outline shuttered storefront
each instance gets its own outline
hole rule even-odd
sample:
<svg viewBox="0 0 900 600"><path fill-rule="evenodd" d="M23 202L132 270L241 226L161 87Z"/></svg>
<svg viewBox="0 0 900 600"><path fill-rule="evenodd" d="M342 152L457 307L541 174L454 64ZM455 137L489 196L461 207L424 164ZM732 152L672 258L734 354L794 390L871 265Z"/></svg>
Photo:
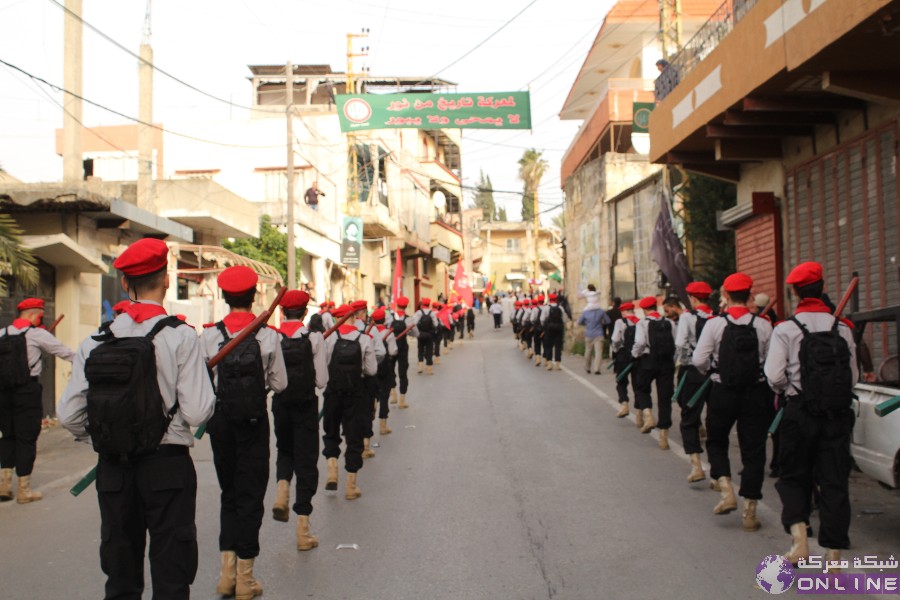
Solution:
<svg viewBox="0 0 900 600"><path fill-rule="evenodd" d="M868 311L900 304L900 223L897 218L900 205L897 184L898 121L869 132L787 172L784 238L784 252L788 266L814 259L824 266L828 294L836 304L855 271L860 276L859 311ZM896 338L891 326L881 324L867 328L866 340L872 351L876 369L884 358L897 353Z"/></svg>

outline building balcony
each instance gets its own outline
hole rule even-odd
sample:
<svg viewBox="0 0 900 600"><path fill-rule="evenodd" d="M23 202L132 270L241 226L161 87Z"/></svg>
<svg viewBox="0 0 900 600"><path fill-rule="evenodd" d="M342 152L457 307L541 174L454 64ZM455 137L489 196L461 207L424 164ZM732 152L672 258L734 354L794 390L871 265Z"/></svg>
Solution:
<svg viewBox="0 0 900 600"><path fill-rule="evenodd" d="M630 134L633 118L633 103L638 102L654 102L653 81L642 79L608 79L604 87L596 92L599 96L599 103L590 118L584 121L563 159L562 174L563 181L573 174L577 168L597 155L609 152L628 152L631 148Z"/></svg>
<svg viewBox="0 0 900 600"><path fill-rule="evenodd" d="M188 226L207 240L220 240L228 238L255 237L259 235L259 213L257 205L239 196L210 179L184 179L182 180L159 180L154 182L154 201L159 215Z"/></svg>
<svg viewBox="0 0 900 600"><path fill-rule="evenodd" d="M359 216L362 218L364 230L364 237L369 238L394 237L403 237L403 230L398 219L392 215L389 205L384 204L379 200L372 202L359 202Z"/></svg>

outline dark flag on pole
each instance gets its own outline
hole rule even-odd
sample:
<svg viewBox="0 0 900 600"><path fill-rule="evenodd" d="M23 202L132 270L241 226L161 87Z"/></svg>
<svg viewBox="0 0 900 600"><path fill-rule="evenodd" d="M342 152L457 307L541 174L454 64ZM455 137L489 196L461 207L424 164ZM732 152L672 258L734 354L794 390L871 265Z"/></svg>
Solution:
<svg viewBox="0 0 900 600"><path fill-rule="evenodd" d="M651 243L651 257L659 266L682 302L687 303L686 285L691 281L691 277L683 247L679 238L674 229L669 201L666 192L660 192L660 210L653 233Z"/></svg>

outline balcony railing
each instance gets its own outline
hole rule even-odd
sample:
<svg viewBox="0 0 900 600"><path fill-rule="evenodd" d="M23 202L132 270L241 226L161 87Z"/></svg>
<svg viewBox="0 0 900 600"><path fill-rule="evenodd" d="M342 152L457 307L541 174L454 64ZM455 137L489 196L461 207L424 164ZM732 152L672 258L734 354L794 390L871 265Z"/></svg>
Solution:
<svg viewBox="0 0 900 600"><path fill-rule="evenodd" d="M756 4L757 0L727 0L713 13L709 19L672 59L655 81L655 92L657 101L661 101L675 89L683 78L710 54L713 50L748 12Z"/></svg>

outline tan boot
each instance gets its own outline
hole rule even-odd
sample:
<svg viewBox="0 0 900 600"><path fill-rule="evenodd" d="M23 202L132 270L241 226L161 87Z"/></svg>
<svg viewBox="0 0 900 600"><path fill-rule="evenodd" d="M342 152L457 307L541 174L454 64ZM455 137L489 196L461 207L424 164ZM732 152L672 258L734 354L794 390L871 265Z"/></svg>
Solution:
<svg viewBox="0 0 900 600"><path fill-rule="evenodd" d="M790 530L792 537L792 545L788 553L783 556L795 566L796 566L801 558L807 561L810 557L809 544L807 534L807 524L802 522L791 525Z"/></svg>
<svg viewBox="0 0 900 600"><path fill-rule="evenodd" d="M724 476L718 479L718 485L721 496L721 500L714 508L714 514L720 515L729 513L737 509L737 503L730 477Z"/></svg>
<svg viewBox="0 0 900 600"><path fill-rule="evenodd" d="M361 492L360 488L356 485L357 475L356 473L347 473L346 489L345 494L346 499L350 500L358 498L361 496Z"/></svg>
<svg viewBox="0 0 900 600"><path fill-rule="evenodd" d="M701 465L701 457L699 453L690 454L692 469L687 479L690 483L701 481L706 477Z"/></svg>
<svg viewBox="0 0 900 600"><path fill-rule="evenodd" d="M716 492L719 492L720 490L719 484L717 480L711 480L710 483L710 489Z"/></svg>
<svg viewBox="0 0 900 600"><path fill-rule="evenodd" d="M232 596L235 594L236 582L236 553L233 551L225 551L221 553L221 563L220 578L216 587L216 593L222 596Z"/></svg>
<svg viewBox="0 0 900 600"><path fill-rule="evenodd" d="M380 435L386 435L392 433L392 430L389 428L387 423L387 419L380 419Z"/></svg>
<svg viewBox="0 0 900 600"><path fill-rule="evenodd" d="M424 366L425 366L423 362L418 362L418 364L417 373L421 374L424 370Z"/></svg>
<svg viewBox="0 0 900 600"><path fill-rule="evenodd" d="M279 480L277 483L277 488L275 500L273 504L272 511L273 519L282 522L289 522L289 516L290 481L285 480Z"/></svg>
<svg viewBox="0 0 900 600"><path fill-rule="evenodd" d="M639 429L643 427L644 423L643 414L641 410L640 409L636 409L636 425Z"/></svg>
<svg viewBox="0 0 900 600"><path fill-rule="evenodd" d="M397 404L397 389L393 388L390 393L390 397L389 404Z"/></svg>
<svg viewBox="0 0 900 600"><path fill-rule="evenodd" d="M756 515L758 501L756 500L745 499L742 517L744 522L742 523L744 531L753 532L759 530L761 526L761 524Z"/></svg>
<svg viewBox="0 0 900 600"><path fill-rule="evenodd" d="M337 458L327 458L327 477L325 489L328 490L337 490L338 476L338 469Z"/></svg>
<svg viewBox="0 0 900 600"><path fill-rule="evenodd" d="M18 487L16 501L19 504L25 504L41 500L43 497L40 492L35 492L30 489L30 475L28 476L20 476L18 479Z"/></svg>
<svg viewBox="0 0 900 600"><path fill-rule="evenodd" d="M624 403L620 403L620 409L616 415L617 418L623 418L628 416L629 412L629 408L628 403L622 402Z"/></svg>
<svg viewBox="0 0 900 600"><path fill-rule="evenodd" d="M375 452L371 449L370 444L370 438L364 438L363 441L364 445L364 449L362 453L362 458L371 458L375 457Z"/></svg>
<svg viewBox="0 0 900 600"><path fill-rule="evenodd" d="M442 364L441 363L441 358L440 356L436 356L433 360L433 364L438 365ZM431 374L431 372L429 369L429 374Z"/></svg>
<svg viewBox="0 0 900 600"><path fill-rule="evenodd" d="M263 595L263 588L260 582L254 578L253 569L255 559L237 559L237 573L235 595L235 600L250 600L254 597Z"/></svg>
<svg viewBox="0 0 900 600"><path fill-rule="evenodd" d="M828 563L830 563L841 560L841 551L838 549L826 549L825 557L825 562L826 572L832 574L839 574L843 571L839 568L827 568Z"/></svg>
<svg viewBox="0 0 900 600"><path fill-rule="evenodd" d="M398 408L400 409L404 409L408 408L408 405L405 400L405 394L400 394L399 397L399 401Z"/></svg>
<svg viewBox="0 0 900 600"><path fill-rule="evenodd" d="M533 357L534 355L534 353L533 349L529 348L528 351L527 356L529 359Z"/></svg>
<svg viewBox="0 0 900 600"><path fill-rule="evenodd" d="M9 468L0 469L0 502L9 501L13 499L12 485L13 469Z"/></svg>
<svg viewBox="0 0 900 600"><path fill-rule="evenodd" d="M643 425L641 429L641 433L649 433L655 426L655 422L652 413L652 409L643 409Z"/></svg>
<svg viewBox="0 0 900 600"><path fill-rule="evenodd" d="M699 437L700 441L706 441L707 437L707 432L705 426L701 425L699 429Z"/></svg>
<svg viewBox="0 0 900 600"><path fill-rule="evenodd" d="M474 333L470 331L468 334L469 339L474 339Z"/></svg>
<svg viewBox="0 0 900 600"><path fill-rule="evenodd" d="M536 367L540 367L543 362L544 362L541 355L536 355L535 360L535 365Z"/></svg>
<svg viewBox="0 0 900 600"><path fill-rule="evenodd" d="M662 450L669 450L668 435L668 429L661 429L659 433L659 448Z"/></svg>
<svg viewBox="0 0 900 600"><path fill-rule="evenodd" d="M429 365L426 366L427 374L428 375L433 375L434 373L433 366Z"/></svg>
<svg viewBox="0 0 900 600"><path fill-rule="evenodd" d="M318 546L318 538L310 533L309 522L309 516L305 515L298 515L297 522L297 547L298 551L305 551L310 550Z"/></svg>
<svg viewBox="0 0 900 600"><path fill-rule="evenodd" d="M561 363L562 362L556 361L555 364L555 370L560 371L562 370Z"/></svg>

